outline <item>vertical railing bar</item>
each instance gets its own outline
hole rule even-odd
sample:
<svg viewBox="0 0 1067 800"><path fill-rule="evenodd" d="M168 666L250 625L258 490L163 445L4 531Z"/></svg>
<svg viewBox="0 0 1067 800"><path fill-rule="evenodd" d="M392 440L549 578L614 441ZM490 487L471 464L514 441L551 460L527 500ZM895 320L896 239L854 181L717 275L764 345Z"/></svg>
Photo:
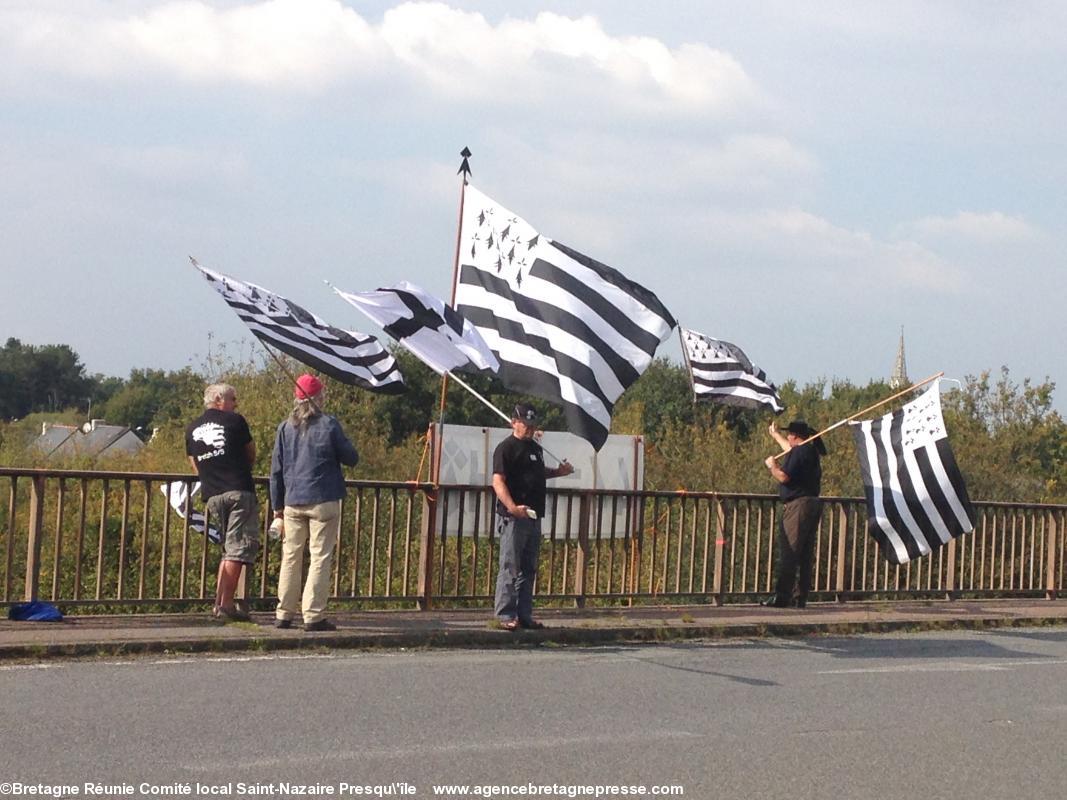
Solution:
<svg viewBox="0 0 1067 800"><path fill-rule="evenodd" d="M596 595L600 590L599 578L600 574L600 563L602 554L601 541L601 535L603 523L604 495L598 494L595 506L592 513L594 522L593 541L593 567L592 594Z"/></svg>
<svg viewBox="0 0 1067 800"><path fill-rule="evenodd" d="M86 478L81 478L79 489L79 510L78 533L76 544L74 586L74 600L81 600L81 583L84 552L84 545L86 526L88 495L88 483Z"/></svg>
<svg viewBox="0 0 1067 800"><path fill-rule="evenodd" d="M342 576L344 569L345 548L344 543L344 526L343 522L347 504L347 492L339 499L338 520L338 533L332 560L332 595L340 598ZM266 581L265 561L263 581L264 585ZM268 548L264 547L264 552Z"/></svg>
<svg viewBox="0 0 1067 800"><path fill-rule="evenodd" d="M615 561L616 539L618 511L618 495L612 495L611 500L612 507L611 516L611 522L609 534L608 580L607 590L610 594L613 590L613 580L615 572ZM622 587L620 583L620 592Z"/></svg>
<svg viewBox="0 0 1067 800"><path fill-rule="evenodd" d="M435 583L441 596L444 596L446 572L447 540L447 525L449 501L452 495L452 491L441 487L439 496L442 508L440 530L440 558L438 579ZM459 528L463 525L461 520L457 526L456 534L459 535Z"/></svg>
<svg viewBox="0 0 1067 800"><path fill-rule="evenodd" d="M170 512L171 508L169 494L167 500L163 505L163 525L161 535L160 570L159 587L159 599L165 598L168 560L169 536L169 532L171 516Z"/></svg>
<svg viewBox="0 0 1067 800"><path fill-rule="evenodd" d="M57 484L57 500L55 532L53 546L53 563L51 597L53 601L59 600L61 591L61 578L63 543L62 531L65 508L66 484L64 477L59 477Z"/></svg>
<svg viewBox="0 0 1067 800"><path fill-rule="evenodd" d="M476 593L477 578L478 574L479 554L482 492L477 489L472 492L475 509L473 514L474 520L474 525L472 533L471 550L471 568L470 577L468 583L468 594L472 596Z"/></svg>
<svg viewBox="0 0 1067 800"><path fill-rule="evenodd" d="M13 475L10 478L8 515L8 534L6 538L4 598L5 602L11 602L12 598L12 578L15 531L17 520L16 512L17 508L17 476Z"/></svg>
<svg viewBox="0 0 1067 800"><path fill-rule="evenodd" d="M353 524L353 549L350 591L353 597L359 597L358 584L358 572L360 561L360 538L362 518L363 494L363 489L356 489L356 495L355 516Z"/></svg>
<svg viewBox="0 0 1067 800"><path fill-rule="evenodd" d="M179 577L179 599L186 599L188 579L189 537L190 529L190 519L192 507L191 495L191 482L186 481L186 489L185 512L182 524L181 563ZM205 514L205 525L207 524L206 513Z"/></svg>
<svg viewBox="0 0 1067 800"><path fill-rule="evenodd" d="M740 592L743 593L748 593L748 560L750 537L751 501L745 499L744 514L744 539L742 547L741 582ZM758 564L755 571L758 577L759 569Z"/></svg>
<svg viewBox="0 0 1067 800"><path fill-rule="evenodd" d="M459 495L458 522L455 540L456 544L455 551L455 572L453 586L453 595L458 597L461 593L462 575L464 561L463 556L463 543L465 528L466 498L467 490L457 490Z"/></svg>
<svg viewBox="0 0 1067 800"><path fill-rule="evenodd" d="M200 573L199 578L200 582L199 597L202 600L207 598L207 567L209 548L209 543L208 532L211 526L210 512L205 506L204 518L205 518L203 535L198 538L201 544L202 551L200 562ZM217 521L216 526L219 532L220 538L225 538L224 526L221 519Z"/></svg>
<svg viewBox="0 0 1067 800"><path fill-rule="evenodd" d="M380 487L376 487L374 491L374 495L371 518L371 526L369 552L370 552L369 561L368 588L367 594L370 598L374 596L374 583L377 559L377 540L381 492Z"/></svg>
<svg viewBox="0 0 1067 800"><path fill-rule="evenodd" d="M647 591L651 595L656 595L656 580L654 574L656 570L657 562L657 550L659 543L659 508L660 498L656 495L653 499L652 532L651 530L652 545L650 549L650 559Z"/></svg>
<svg viewBox="0 0 1067 800"><path fill-rule="evenodd" d="M140 560L138 578L138 591L137 600L145 600L145 589L147 558L148 553L147 546L151 521L150 515L151 505L151 481L145 479L143 483L144 491L144 505L142 522Z"/></svg>
<svg viewBox="0 0 1067 800"><path fill-rule="evenodd" d="M407 509L405 517L405 534L403 568L403 587L402 596L407 597L411 595L410 586L410 564L412 533L413 517L416 494L414 489L409 489L407 496Z"/></svg>
<svg viewBox="0 0 1067 800"><path fill-rule="evenodd" d="M693 498L690 531L689 562L689 570L687 592L692 595L694 589L696 557L696 539L697 519L699 507L699 501Z"/></svg>
<svg viewBox="0 0 1067 800"><path fill-rule="evenodd" d="M98 534L98 544L96 568L96 576L95 599L98 600L102 599L102 590L104 555L104 544L106 531L107 515L107 507L109 482L105 478L102 485L101 512Z"/></svg>
<svg viewBox="0 0 1067 800"><path fill-rule="evenodd" d="M130 502L130 482L126 479L123 483L123 511L122 522L118 528L118 573L115 583L115 598L124 599L123 595L126 588L126 536L128 529Z"/></svg>
<svg viewBox="0 0 1067 800"><path fill-rule="evenodd" d="M387 543L387 564L385 580L385 596L393 596L393 578L395 554L395 544L396 532L395 528L396 516L396 488L390 489L389 516L389 533Z"/></svg>

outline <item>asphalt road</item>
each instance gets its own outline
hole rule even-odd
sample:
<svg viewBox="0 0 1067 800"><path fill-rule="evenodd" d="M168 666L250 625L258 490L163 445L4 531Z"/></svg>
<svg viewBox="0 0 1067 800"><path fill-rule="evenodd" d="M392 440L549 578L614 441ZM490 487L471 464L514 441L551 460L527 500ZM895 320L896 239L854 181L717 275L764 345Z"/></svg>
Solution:
<svg viewBox="0 0 1067 800"><path fill-rule="evenodd" d="M12 781L50 790L69 783L87 797L85 783L106 784L99 796L208 796L204 786L236 796L285 797L284 782L332 787L334 796L355 796L353 787L391 789L394 797L434 797L434 784L469 784L472 797L479 786L554 786L559 798L573 786L682 786L686 798L1008 798L1063 795L1067 782L1067 628L921 634L602 648L279 655L31 664L0 667L0 791Z"/></svg>

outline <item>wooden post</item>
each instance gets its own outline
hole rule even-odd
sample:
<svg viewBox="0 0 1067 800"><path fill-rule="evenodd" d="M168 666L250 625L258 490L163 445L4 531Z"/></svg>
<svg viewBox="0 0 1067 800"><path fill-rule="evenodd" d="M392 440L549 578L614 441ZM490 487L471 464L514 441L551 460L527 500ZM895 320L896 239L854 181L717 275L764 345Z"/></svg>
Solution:
<svg viewBox="0 0 1067 800"><path fill-rule="evenodd" d="M31 485L25 579L25 598L26 602L38 600L39 591L41 542L43 537L43 529L45 478L39 475L32 478Z"/></svg>
<svg viewBox="0 0 1067 800"><path fill-rule="evenodd" d="M1046 588L1045 595L1047 600L1055 600L1058 595L1058 588L1056 584L1057 564L1057 556L1060 551L1058 547L1058 530L1056 520L1056 512L1048 511L1048 525L1046 533Z"/></svg>
<svg viewBox="0 0 1067 800"><path fill-rule="evenodd" d="M574 574L574 592L577 596L575 603L577 608L585 608L586 580L585 576L588 553L589 521L591 510L591 492L582 492L579 503L579 523L577 547Z"/></svg>
<svg viewBox="0 0 1067 800"><path fill-rule="evenodd" d="M721 499L716 497L714 501L716 520L715 561L712 586L713 604L720 607L723 603L723 588L725 541L725 515Z"/></svg>
<svg viewBox="0 0 1067 800"><path fill-rule="evenodd" d="M955 580L957 540L954 536L947 544L947 561L945 585L945 600L951 600L955 599Z"/></svg>
<svg viewBox="0 0 1067 800"><path fill-rule="evenodd" d="M433 577L433 559L435 548L437 501L437 478L440 467L435 424L431 423L427 432L429 450L432 462L431 473L434 477L435 487L431 494L424 494L423 498L418 573L417 603L419 611L427 611L432 609Z"/></svg>
<svg viewBox="0 0 1067 800"><path fill-rule="evenodd" d="M837 510L837 557L836 582L836 602L843 602L845 589L845 572L847 525L847 517L844 504L839 504ZM831 519L833 515L831 511Z"/></svg>

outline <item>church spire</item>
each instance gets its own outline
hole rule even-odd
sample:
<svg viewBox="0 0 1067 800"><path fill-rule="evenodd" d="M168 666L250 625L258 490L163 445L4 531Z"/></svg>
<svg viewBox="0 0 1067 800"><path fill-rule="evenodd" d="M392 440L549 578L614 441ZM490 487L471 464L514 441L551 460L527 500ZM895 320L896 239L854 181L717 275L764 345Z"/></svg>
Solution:
<svg viewBox="0 0 1067 800"><path fill-rule="evenodd" d="M902 325L901 330L898 351L892 376L890 377L889 384L890 388L899 389L908 386L911 382L907 375L906 369L903 327Z"/></svg>

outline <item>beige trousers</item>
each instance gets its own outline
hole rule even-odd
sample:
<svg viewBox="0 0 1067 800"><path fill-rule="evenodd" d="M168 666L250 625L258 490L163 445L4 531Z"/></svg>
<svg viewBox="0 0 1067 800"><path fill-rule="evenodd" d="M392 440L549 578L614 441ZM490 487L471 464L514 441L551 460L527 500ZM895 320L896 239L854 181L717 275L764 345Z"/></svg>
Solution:
<svg viewBox="0 0 1067 800"><path fill-rule="evenodd" d="M316 504L288 506L284 508L284 533L279 581L279 603L276 610L276 619L292 620L302 612L304 624L315 623L324 617L330 588L332 557L337 544L340 525L340 500ZM309 547L310 560L307 579L301 596L300 584L305 543Z"/></svg>

